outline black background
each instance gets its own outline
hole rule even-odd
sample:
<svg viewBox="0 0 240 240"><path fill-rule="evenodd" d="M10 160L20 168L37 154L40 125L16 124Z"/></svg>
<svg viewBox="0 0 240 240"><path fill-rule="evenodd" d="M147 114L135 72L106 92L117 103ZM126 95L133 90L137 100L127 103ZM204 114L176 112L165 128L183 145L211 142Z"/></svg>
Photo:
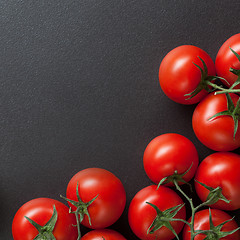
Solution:
<svg viewBox="0 0 240 240"><path fill-rule="evenodd" d="M127 194L127 205L122 217L112 227L120 232L128 239L137 239L130 230L127 220L127 211L129 203L137 191L151 183L144 171L142 161L143 152L150 140L163 133L174 132L188 137L196 145L201 160L209 154L213 152L202 145L195 137L191 125L191 117L195 106L180 105L168 99L161 90L158 81L158 69L161 61L168 52L177 46L185 44L193 44L205 50L214 60L220 46L226 39L240 31L239 22L240 1L217 1L121 0L84 0L74 1L57 0L25 1L1 0L0 5L0 166L0 235L1 239L11 239L11 224L14 214L21 205L33 198L48 197L60 200L59 194L64 194L69 180L79 170L90 167L99 167L109 170L119 177L123 183ZM240 225L240 216L235 218ZM84 234L88 229L83 229Z"/></svg>

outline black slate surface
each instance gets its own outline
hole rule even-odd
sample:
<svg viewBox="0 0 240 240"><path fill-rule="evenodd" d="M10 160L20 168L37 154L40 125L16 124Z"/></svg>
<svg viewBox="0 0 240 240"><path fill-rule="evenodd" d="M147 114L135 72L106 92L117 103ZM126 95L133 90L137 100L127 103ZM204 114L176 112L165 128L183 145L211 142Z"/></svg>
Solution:
<svg viewBox="0 0 240 240"><path fill-rule="evenodd" d="M112 227L120 232L128 239L137 239L130 230L127 221L127 207L137 191L151 183L144 171L142 161L143 152L150 140L163 133L176 132L189 138L196 145L201 160L209 154L213 152L202 145L195 137L191 125L191 116L195 106L185 106L173 102L166 97L161 90L158 81L158 70L161 60L171 49L183 44L192 44L206 50L214 60L219 47L226 39L240 31L239 18L240 3L236 0L229 1L157 0L93 0L23 1L1 0L0 5L0 183L0 238L6 240L11 239L11 223L16 210L28 200L39 197L48 197L60 200L59 194L64 194L69 180L79 170L90 167L100 167L109 170L121 179L127 192L127 206L121 218ZM240 224L239 212L235 212L236 220ZM83 228L83 233L89 231Z"/></svg>

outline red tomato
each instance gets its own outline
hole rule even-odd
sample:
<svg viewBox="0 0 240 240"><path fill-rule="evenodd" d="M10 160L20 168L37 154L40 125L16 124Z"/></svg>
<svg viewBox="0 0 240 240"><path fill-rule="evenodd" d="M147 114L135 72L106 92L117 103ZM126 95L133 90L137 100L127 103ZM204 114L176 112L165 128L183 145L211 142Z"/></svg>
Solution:
<svg viewBox="0 0 240 240"><path fill-rule="evenodd" d="M144 168L148 176L151 180L157 184L165 177L172 176L176 170L178 174L184 174L189 168L190 170L183 176L183 180L187 182L193 177L197 168L199 160L197 151L195 147L191 141L185 137L181 135L173 133L167 133L159 136L155 138L150 142L145 150L143 158ZM171 182L167 185L173 185Z"/></svg>
<svg viewBox="0 0 240 240"><path fill-rule="evenodd" d="M224 210L235 210L240 208L240 155L234 153L226 152L219 152L210 155L203 160L199 166L196 175L196 180L210 187L215 188L220 186L222 190L222 194L231 202L227 203L221 200L211 206L217 208ZM195 185L197 193L201 200L205 201L209 193L207 189L196 182Z"/></svg>
<svg viewBox="0 0 240 240"><path fill-rule="evenodd" d="M229 71L230 67L239 70L240 68L240 63L236 56L234 54L230 49L229 47L230 47L236 52L240 55L240 33L233 36L226 40L222 46L220 48L217 54L215 63L217 74L218 76L222 77L227 80L229 84L227 84L224 80L223 83L229 86L229 87L233 85L233 83L237 80L238 76ZM238 86L234 88L240 88L240 84Z"/></svg>
<svg viewBox="0 0 240 240"><path fill-rule="evenodd" d="M187 99L188 97L184 94L188 94L195 90L199 84L201 80L201 73L199 69L193 63L198 65L203 69L203 65L199 57L204 61L207 67L208 71L208 75L215 75L215 69L214 62L206 52L199 48L191 45L184 45L176 48L169 52L164 58L161 63L159 71L159 80L161 87L163 91L169 98L178 103L185 104L193 104L199 102L203 97L207 95L207 91L203 90L194 97L188 100Z"/></svg>
<svg viewBox="0 0 240 240"><path fill-rule="evenodd" d="M127 240L121 234L113 230L107 229L104 229L100 230L94 230L89 232L82 237L81 240L103 240L103 237L106 240Z"/></svg>
<svg viewBox="0 0 240 240"><path fill-rule="evenodd" d="M208 230L210 229L209 216L209 209L205 209L200 211L196 213L194 220L194 230ZM215 209L211 209L212 220L215 227L228 220L232 219L232 217L226 213L220 210ZM224 224L221 230L223 232L231 231L237 229L238 227L237 223L233 220L232 220L227 223ZM240 238L240 232L238 229L238 231L226 237L222 238L219 239L223 240L239 240ZM183 231L183 240L191 240L191 235L189 226L185 225L185 227ZM206 236L205 234L199 234L193 239L196 240L203 240L207 237ZM191 219L189 219L190 223Z"/></svg>
<svg viewBox="0 0 240 240"><path fill-rule="evenodd" d="M129 207L128 218L131 229L138 238L146 240L153 240L157 239L166 240L172 240L175 236L169 229L164 226L159 229L152 234L147 234L147 230L151 225L156 216L156 211L153 207L145 202L149 202L155 205L162 211L178 205L183 203L182 199L171 189L163 186L160 186L158 190L156 185L151 185L139 191L132 200ZM184 223L177 221L172 221L171 224L177 234L180 232L183 227ZM185 206L180 209L178 213L176 214L175 218L185 219L186 215Z"/></svg>
<svg viewBox="0 0 240 240"><path fill-rule="evenodd" d="M58 217L57 216L57 221L53 231L53 235L55 236L56 240L76 240L78 235L77 228L72 225L77 223L73 214L69 214L69 210L67 206L60 202L56 200L47 198L38 198L30 201L26 203L19 209L14 217L12 225L12 232L14 240L33 240L38 234L37 229L24 217L26 216L31 219L39 225L43 226L49 221L53 214L53 206L55 205Z"/></svg>
<svg viewBox="0 0 240 240"><path fill-rule="evenodd" d="M230 116L219 116L209 120L212 116L220 112L228 110L227 98L225 94L213 95L215 94L211 93L198 104L194 111L192 121L193 129L197 137L204 145L213 150L218 151L232 151L240 146L240 132L239 127L234 140L234 119ZM235 106L239 98L240 97L234 94L230 94L232 100Z"/></svg>
<svg viewBox="0 0 240 240"><path fill-rule="evenodd" d="M77 201L76 188L78 183L79 195L83 202L88 202L98 195L94 202L88 207L88 211L90 215L92 225L89 224L89 219L85 214L82 224L90 228L96 229L105 228L111 225L117 221L121 215L125 207L126 199L126 194L123 186L121 182L115 175L108 171L104 169L96 168L89 168L79 172L73 176L69 183L67 187L67 198ZM69 204L73 211L77 208L71 204Z"/></svg>

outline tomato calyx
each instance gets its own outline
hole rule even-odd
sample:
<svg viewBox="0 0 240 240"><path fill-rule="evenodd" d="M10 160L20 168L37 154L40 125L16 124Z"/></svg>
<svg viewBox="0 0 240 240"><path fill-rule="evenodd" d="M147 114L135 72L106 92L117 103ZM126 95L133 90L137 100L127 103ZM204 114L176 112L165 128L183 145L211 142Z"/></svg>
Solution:
<svg viewBox="0 0 240 240"><path fill-rule="evenodd" d="M33 239L36 240L56 240L56 239L52 233L55 227L57 220L58 216L55 205L53 205L53 213L49 221L43 226L42 226L38 224L34 221L26 216L24 217L38 230L39 234Z"/></svg>
<svg viewBox="0 0 240 240"><path fill-rule="evenodd" d="M75 201L67 198L61 195L60 197L62 198L76 207L76 210L74 211L73 212L70 206L69 211L69 213L71 213L75 214L76 219L77 223L76 225L73 225L78 228L78 239L76 240L80 240L81 238L80 224L83 220L85 215L87 215L89 222L90 226L92 225L91 223L91 219L90 215L88 211L88 207L93 203L98 196L98 195L92 199L88 202L84 203L80 197L78 188L78 184L77 183L76 190L76 194L78 201Z"/></svg>
<svg viewBox="0 0 240 240"><path fill-rule="evenodd" d="M210 88L208 83L212 81L217 79L217 77L213 76L208 76L208 70L206 64L203 59L199 57L203 65L203 68L198 65L197 64L193 62L194 65L200 70L201 74L201 78L200 82L196 88L191 92L187 94L183 95L189 98L185 99L188 100L194 97L204 89L208 92L213 91Z"/></svg>
<svg viewBox="0 0 240 240"><path fill-rule="evenodd" d="M203 65L203 68L193 62L194 65L200 70L201 74L201 79L198 85L193 91L189 93L184 95L184 96L189 97L185 100L188 100L194 97L203 90L205 90L210 93L211 92L215 91L217 89L224 91L226 90L226 89L214 83L211 82L219 79L226 81L228 83L224 78L217 76L209 76L208 73L208 69L206 64L203 59L198 56L198 57L201 61Z"/></svg>
<svg viewBox="0 0 240 240"><path fill-rule="evenodd" d="M205 202L206 205L210 205L214 204L219 200L221 200L227 203L230 203L230 199L229 201L222 193L222 191L221 187L214 188L210 187L205 184L200 182L195 179L195 181L201 185L208 190L209 190L209 193Z"/></svg>
<svg viewBox="0 0 240 240"><path fill-rule="evenodd" d="M236 85L240 84L240 70L238 70L230 68L230 72L231 71L238 76L238 78L236 82L228 89L225 88L215 83L212 83L216 80L219 79L224 81L229 85L228 81L224 78L217 76L212 76L208 75L208 69L206 64L203 59L199 57L203 65L203 68L197 64L193 62L194 65L200 70L201 74L201 79L198 85L193 91L189 93L184 95L184 96L189 97L185 100L188 100L194 97L203 90L206 90L208 93L213 92L217 90L220 90L214 93L216 94L231 93L239 93L240 91L240 89L233 89ZM235 52L236 53L239 60L240 62L240 55L239 55Z"/></svg>
<svg viewBox="0 0 240 240"><path fill-rule="evenodd" d="M230 88L231 89L238 85L239 83L240 85L240 70L238 69L230 68L229 71L234 74L237 75L238 78L237 79L234 83ZM230 49L237 58L239 61L240 63L240 55L236 52L230 47L229 47Z"/></svg>
<svg viewBox="0 0 240 240"><path fill-rule="evenodd" d="M180 175L176 169L173 174L163 178L160 180L157 188L158 189L161 185L169 183L177 183L175 182L179 183L182 182L180 183L188 184L192 192L192 188L191 184L190 184L183 179L184 176L189 172L192 167L193 163L191 165L184 173L181 174Z"/></svg>
<svg viewBox="0 0 240 240"><path fill-rule="evenodd" d="M240 119L240 97L238 100L236 106L234 106L234 104L229 94L227 93L226 92L227 104L227 109L228 110L217 113L208 119L209 120L214 120L214 118L216 118L220 116L228 116L232 117L232 118L234 122L234 132L233 136L235 140L235 138L238 128L238 122Z"/></svg>
<svg viewBox="0 0 240 240"><path fill-rule="evenodd" d="M203 239L206 240L217 240L221 239L226 236L232 234L238 230L240 229L238 228L232 231L226 232L222 232L221 230L223 225L229 221L233 220L231 219L217 226L213 225L212 221L211 212L209 217L211 218L210 223L210 230L195 230L194 227L194 221L196 212L202 207L213 204L219 200L222 200L228 203L230 202L222 193L222 189L219 187L215 188L215 189L204 184L200 182L195 179L195 181L210 191L210 192L206 200L206 201L195 207L194 208L193 202L191 197L190 199L186 193L180 188L177 182L174 182L175 184L176 189L182 193L190 204L192 212L191 221L187 223L190 228L191 236L191 240L193 240L197 234L205 234L206 238Z"/></svg>
<svg viewBox="0 0 240 240"><path fill-rule="evenodd" d="M210 208L209 209L209 219L210 229L208 230L196 230L195 232L195 236L199 234L202 234L206 235L206 239L205 237L204 240L218 240L223 238L234 233L240 229L240 227L235 229L231 231L222 231L223 226L227 223L233 220L235 218L229 219L216 226L214 226L212 218L212 216Z"/></svg>
<svg viewBox="0 0 240 240"><path fill-rule="evenodd" d="M152 234L159 229L164 226L171 230L172 232L178 240L179 240L177 233L175 231L170 223L170 221L184 221L184 223L186 222L182 219L174 219L174 218L176 215L181 209L185 204L180 204L171 208L162 211L155 205L149 202L145 202L155 209L157 214L155 218L150 226L147 231L147 234Z"/></svg>
<svg viewBox="0 0 240 240"><path fill-rule="evenodd" d="M235 69L231 67L230 67L229 71L235 75L237 76L237 80L233 83L229 89L222 90L215 93L215 94L219 94L232 92L232 93L236 92L234 93L239 93L240 91L239 89L235 89L233 88L240 84L240 69ZM240 63L240 55L236 52L230 47L229 48L232 52L237 58L239 61ZM228 84L229 86L229 83Z"/></svg>

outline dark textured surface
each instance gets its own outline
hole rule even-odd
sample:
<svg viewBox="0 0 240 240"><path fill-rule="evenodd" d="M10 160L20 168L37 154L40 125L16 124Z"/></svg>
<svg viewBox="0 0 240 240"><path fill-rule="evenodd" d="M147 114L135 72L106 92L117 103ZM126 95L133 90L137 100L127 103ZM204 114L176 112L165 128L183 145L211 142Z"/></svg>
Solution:
<svg viewBox="0 0 240 240"><path fill-rule="evenodd" d="M0 0L0 152L1 156L0 165L1 170L0 179L0 238L6 240L11 239L11 224L14 214L20 206L32 198L49 197L60 200L59 193L64 194L69 180L79 170L94 166L108 169L121 179L127 192L127 205L123 215L113 227L129 239L136 239L127 224L127 209L130 201L137 191L150 184L142 165L142 156L145 148L151 139L163 133L170 132L180 133L192 140L197 148L201 159L213 152L200 144L194 135L191 126L191 117L194 106L183 106L170 101L161 91L158 81L158 70L160 62L166 53L178 45L191 44L201 47L210 54L213 59L222 43L233 34L240 32L239 23L239 1L202 1L118 0L42 1L26 1ZM236 219L240 224L240 219L237 215Z"/></svg>

